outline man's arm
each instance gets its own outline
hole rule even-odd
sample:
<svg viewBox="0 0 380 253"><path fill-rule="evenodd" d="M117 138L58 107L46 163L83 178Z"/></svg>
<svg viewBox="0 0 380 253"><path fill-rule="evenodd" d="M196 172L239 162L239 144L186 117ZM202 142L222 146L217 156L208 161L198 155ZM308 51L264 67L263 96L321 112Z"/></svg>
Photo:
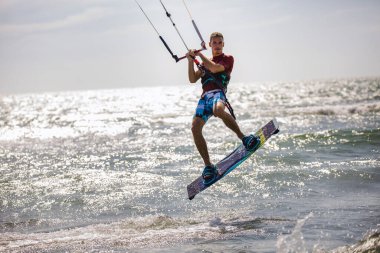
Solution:
<svg viewBox="0 0 380 253"><path fill-rule="evenodd" d="M188 75L190 83L196 83L199 79L201 76L201 71L199 70L195 71L194 66L194 58L195 56L193 52L192 51L188 51L190 52L186 54L188 61Z"/></svg>
<svg viewBox="0 0 380 253"><path fill-rule="evenodd" d="M212 61L206 57L200 52L198 52L197 55L201 58L204 65L210 72L215 73L221 72L225 70L225 67L223 65L219 64L216 63Z"/></svg>

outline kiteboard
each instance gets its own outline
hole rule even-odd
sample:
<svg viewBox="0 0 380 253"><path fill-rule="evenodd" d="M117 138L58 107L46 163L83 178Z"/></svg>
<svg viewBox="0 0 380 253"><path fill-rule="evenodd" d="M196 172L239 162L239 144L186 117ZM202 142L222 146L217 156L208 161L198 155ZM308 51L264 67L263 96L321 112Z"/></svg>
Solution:
<svg viewBox="0 0 380 253"><path fill-rule="evenodd" d="M221 179L237 167L249 157L257 150L273 135L279 133L279 127L275 118L270 121L254 134L260 138L260 145L255 149L251 151L247 151L245 147L242 144L239 146L223 159L215 165L218 172L216 180L212 183L208 185L205 185L202 176L199 177L187 186L188 198L191 200L199 193L206 189Z"/></svg>

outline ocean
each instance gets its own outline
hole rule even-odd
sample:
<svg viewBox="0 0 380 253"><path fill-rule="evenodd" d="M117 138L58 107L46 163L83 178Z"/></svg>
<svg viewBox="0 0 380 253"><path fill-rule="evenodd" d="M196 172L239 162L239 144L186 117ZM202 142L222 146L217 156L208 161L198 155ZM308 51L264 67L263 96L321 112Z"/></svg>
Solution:
<svg viewBox="0 0 380 253"><path fill-rule="evenodd" d="M139 87L122 89L7 95L0 96L0 252L290 252L380 252L380 78L358 78L329 80L268 83L231 83L227 94L236 114L238 123L245 134L252 133L273 118L277 118L281 132L269 139L262 148L227 176L191 200L187 198L186 186L199 176L203 168L202 161L194 145L191 132L191 122L201 90L200 85L192 86L187 84L163 87ZM218 118L212 117L206 125L204 131L212 161L216 163L240 144L240 140Z"/></svg>

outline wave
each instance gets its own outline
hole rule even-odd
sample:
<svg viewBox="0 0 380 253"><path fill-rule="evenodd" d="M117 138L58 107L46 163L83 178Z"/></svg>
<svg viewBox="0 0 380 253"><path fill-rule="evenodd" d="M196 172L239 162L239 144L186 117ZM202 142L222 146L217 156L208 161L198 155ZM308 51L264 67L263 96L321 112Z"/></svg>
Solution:
<svg viewBox="0 0 380 253"><path fill-rule="evenodd" d="M348 156L347 152L352 153L351 157L357 153L358 158L363 152L368 152L366 157L370 157L371 154L376 146L380 145L380 128L375 129L333 129L318 131L308 131L300 133L295 129L290 129L276 137L276 142L270 143L268 145L271 149L273 151L284 149L289 150L288 155L298 151L304 155L308 153L307 151L312 152L318 151L319 154L328 152L332 155L346 152Z"/></svg>
<svg viewBox="0 0 380 253"><path fill-rule="evenodd" d="M309 244L302 234L302 229L305 223L314 216L312 212L303 219L293 220L279 217L245 218L232 217L225 219L214 217L186 219L172 217L165 215L155 215L132 218L105 224L97 224L80 227L74 227L47 232L23 233L4 233L0 239L0 250L6 252L60 252L64 251L77 252L97 251L110 252L150 251L159 252L174 252L190 250L203 251L203 242L222 241L227 241L240 236L254 237L271 236L274 232L270 228L273 224L284 226L295 225L291 233L283 235L277 234L277 242L276 247L278 253L307 252ZM377 252L380 248L380 232L376 230L371 230L356 244L349 246L342 246L334 249L326 250L318 243L313 246L312 253L352 253ZM250 246L244 246L245 250L250 250ZM229 250L223 249L223 253Z"/></svg>
<svg viewBox="0 0 380 253"><path fill-rule="evenodd" d="M350 246L346 246L340 247L331 251L331 253L376 253L380 252L380 231L378 230L371 230L364 236L362 240L355 244Z"/></svg>
<svg viewBox="0 0 380 253"><path fill-rule="evenodd" d="M172 87L168 89L161 87L139 88L120 90L96 91L46 94L33 94L1 97L0 102L0 140L10 141L25 138L63 138L78 137L87 133L109 135L121 134L127 131L138 131L141 125L141 131L148 131L162 125L170 126L177 125L183 128L185 124L191 124L191 120L199 95L197 90L193 88ZM253 119L267 117L280 117L284 118L299 117L305 123L315 116L324 116L328 118L345 117L342 121L351 122L353 116L362 116L356 121L363 122L376 118L380 111L380 80L341 80L325 82L281 83L269 85L237 84L231 87L229 99L235 110L239 121L246 122Z"/></svg>
<svg viewBox="0 0 380 253"><path fill-rule="evenodd" d="M209 217L201 219L197 218L189 219L174 218L166 215L152 215L154 216L139 217L127 219L120 221L107 224L99 224L47 232L31 233L27 234L21 233L3 233L0 242L0 250L5 251L9 250L13 252L65 251L76 252L83 252L94 248L103 250L101 252L111 252L115 249L120 249L126 251L133 249L165 248L178 246L206 240L226 240L246 231L250 231L256 233L262 233L261 228L267 224L276 223L288 223L292 221L281 218L234 218L223 220L217 217L213 218Z"/></svg>
<svg viewBox="0 0 380 253"><path fill-rule="evenodd" d="M375 253L380 251L380 231L377 229L368 231L364 236L363 239L354 245L346 246L339 247L335 249L329 250L322 249L319 244L314 245L312 253L371 253L371 252ZM309 213L305 218L297 220L296 224L293 230L290 234L286 235L280 235L277 240L277 253L308 252L305 240L302 233L302 228L307 220L313 218L313 213Z"/></svg>
<svg viewBox="0 0 380 253"><path fill-rule="evenodd" d="M330 116L339 115L337 116L344 115L357 115L376 114L380 112L380 102L364 102L366 103L361 103L346 105L341 105L343 104L338 105L308 106L291 108L287 108L287 112L286 115L317 115Z"/></svg>

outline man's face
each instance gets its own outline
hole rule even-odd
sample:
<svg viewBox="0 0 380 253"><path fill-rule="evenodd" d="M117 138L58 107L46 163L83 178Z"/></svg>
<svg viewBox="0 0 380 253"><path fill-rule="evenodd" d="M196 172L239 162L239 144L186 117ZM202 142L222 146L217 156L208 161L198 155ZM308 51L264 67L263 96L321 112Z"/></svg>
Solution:
<svg viewBox="0 0 380 253"><path fill-rule="evenodd" d="M209 43L210 48L212 48L212 50L213 54L218 55L222 54L223 52L224 43L223 38L219 37L213 37L211 41Z"/></svg>

